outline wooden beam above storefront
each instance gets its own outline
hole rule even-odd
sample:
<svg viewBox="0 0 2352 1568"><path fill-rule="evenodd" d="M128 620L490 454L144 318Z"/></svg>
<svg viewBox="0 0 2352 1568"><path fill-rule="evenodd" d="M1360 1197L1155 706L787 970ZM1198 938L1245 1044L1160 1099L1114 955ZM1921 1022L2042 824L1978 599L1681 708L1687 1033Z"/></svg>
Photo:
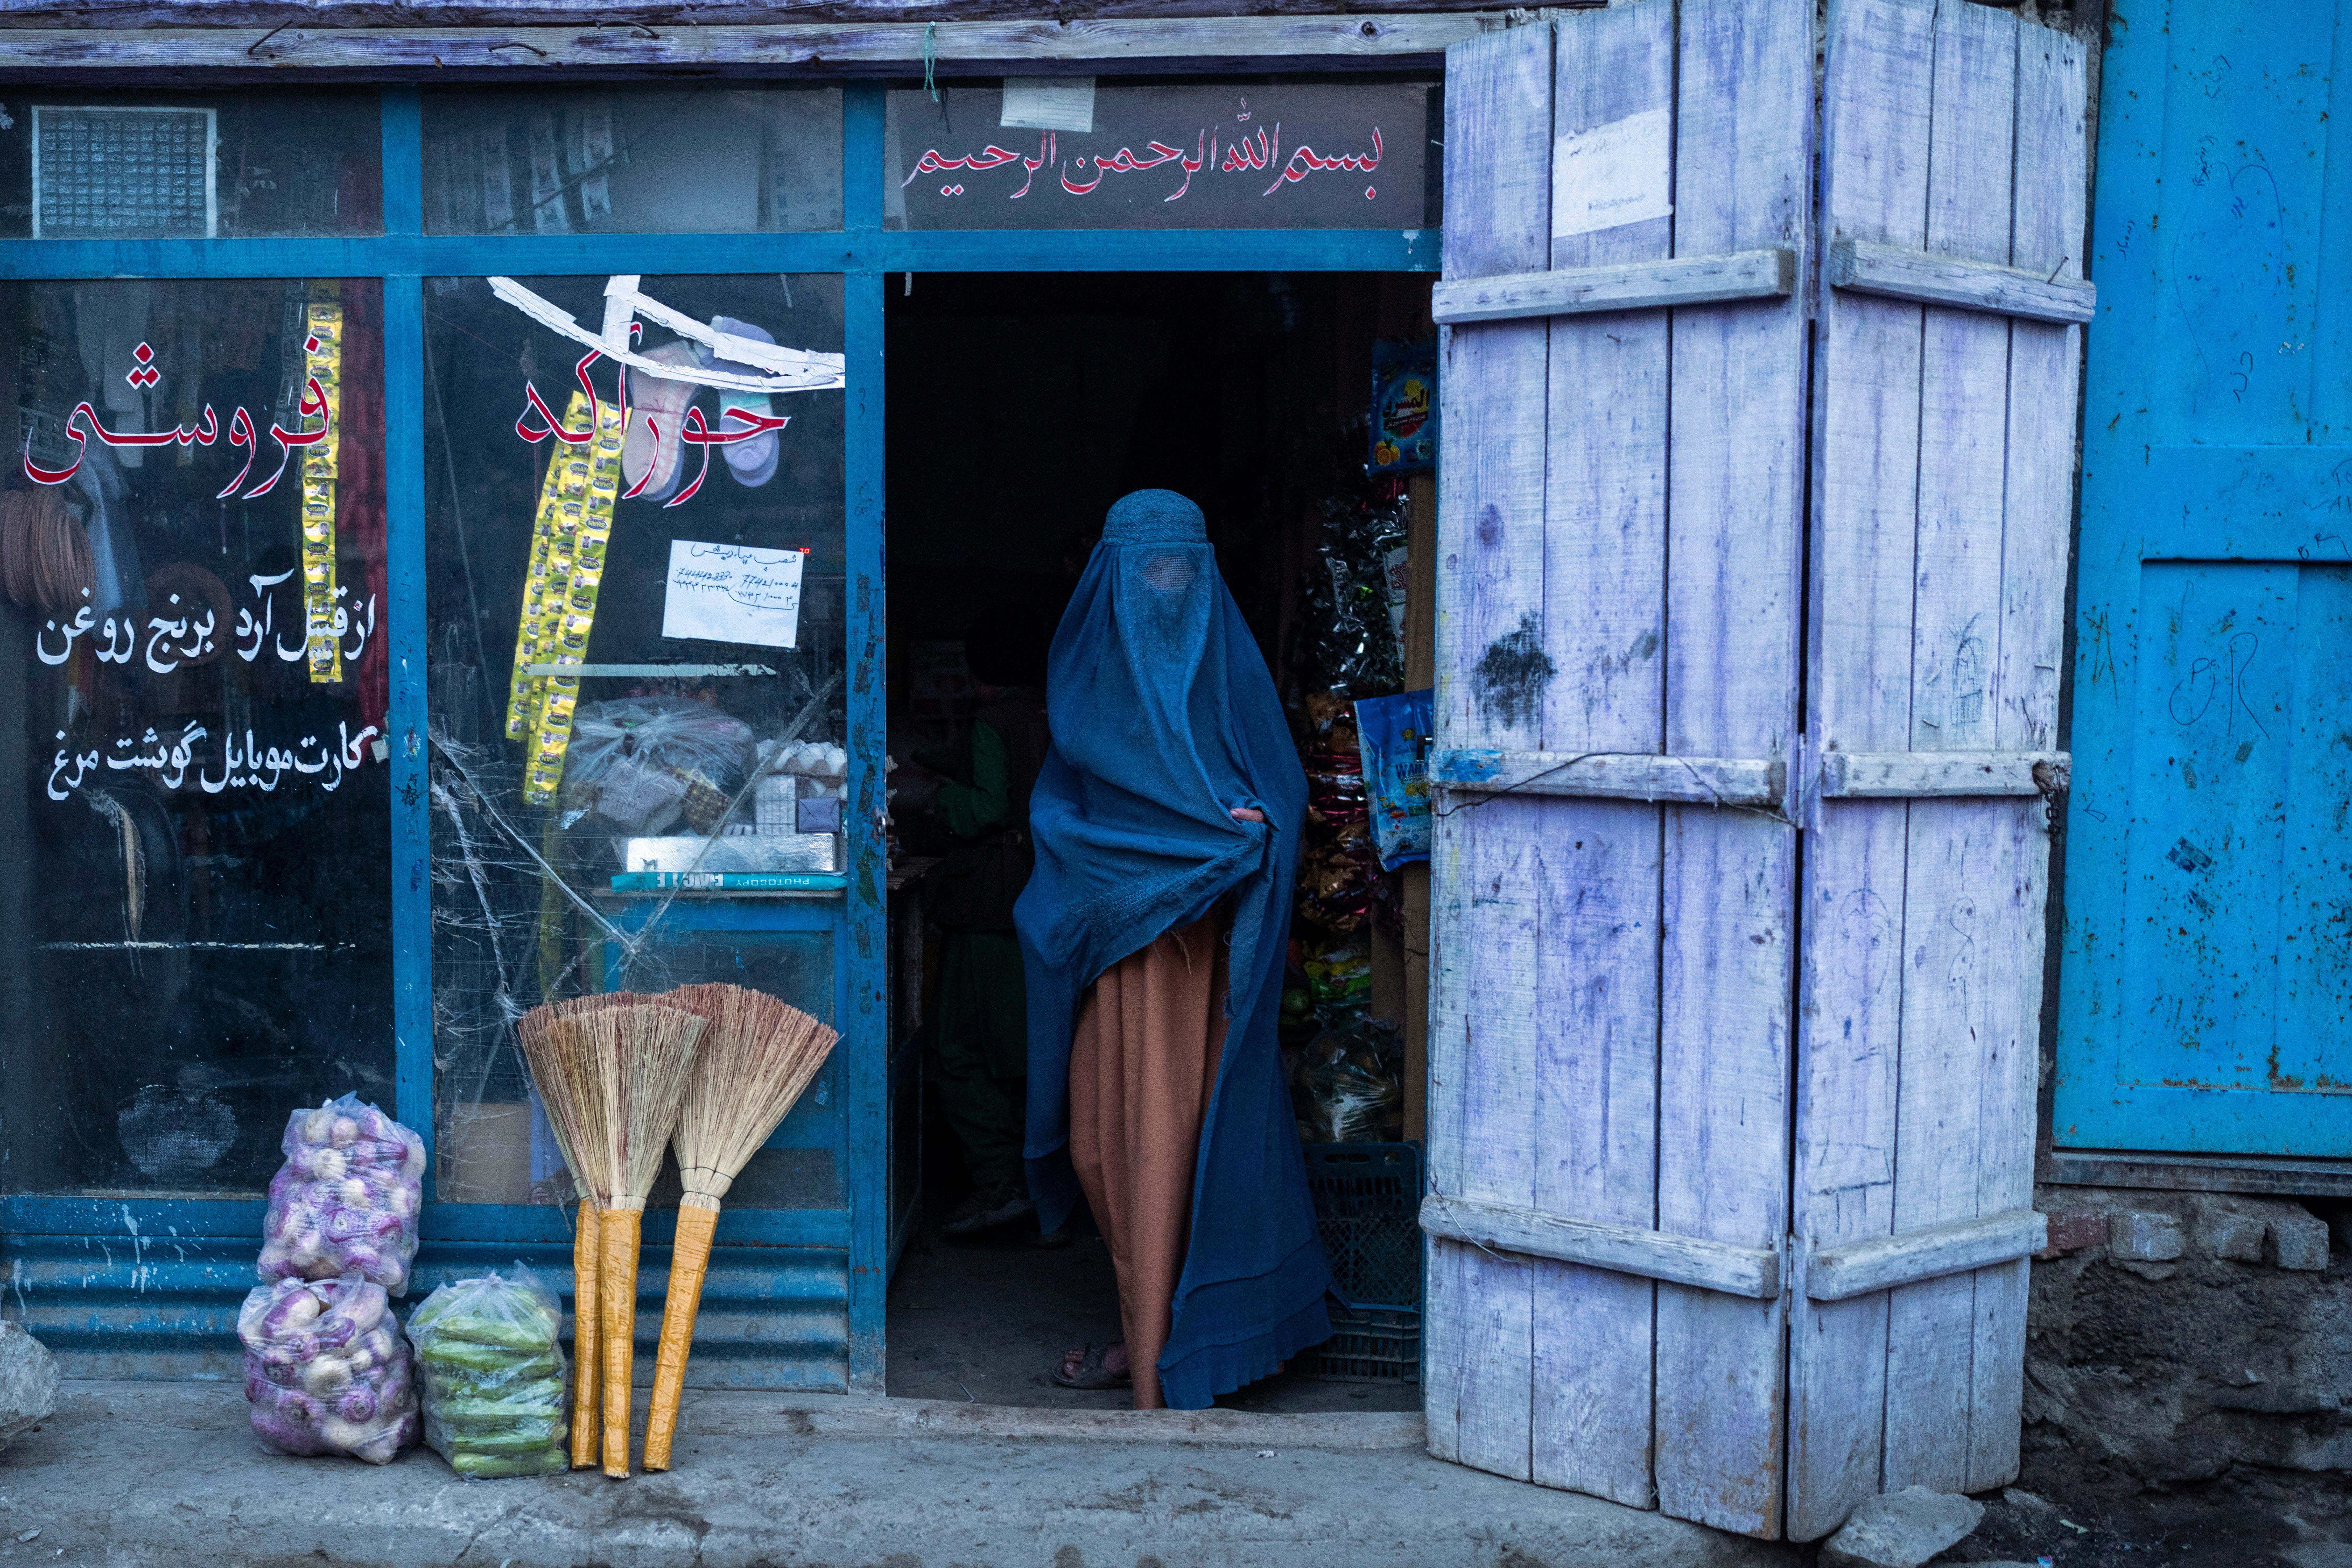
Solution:
<svg viewBox="0 0 2352 1568"><path fill-rule="evenodd" d="M1076 0L1045 8L1034 0L803 0L799 3L761 4L738 0L612 6L574 0L46 0L0 10L0 29L177 26L263 30L289 24L314 28L432 29L460 27L544 27L667 30L728 26L938 24L1055 19L1067 22L1169 19L1229 20L1272 17L1347 20L1349 13L1332 0ZM1382 13L1433 14L1497 10L1488 0L1390 0ZM1572 0L1564 9L1601 6L1607 0Z"/></svg>
<svg viewBox="0 0 2352 1568"><path fill-rule="evenodd" d="M1029 74L1230 70L1436 69L1447 46L1508 25L1503 12L1465 11L1351 15L705 26L612 20L594 26L354 27L288 23L268 26L173 26L190 19L191 6L157 5L144 8L158 26L111 26L129 11L101 10L68 27L0 26L0 80L123 79L215 83L231 79L281 79L289 74L367 80L527 79L542 84L555 76L877 77L920 73L928 60L942 79Z"/></svg>

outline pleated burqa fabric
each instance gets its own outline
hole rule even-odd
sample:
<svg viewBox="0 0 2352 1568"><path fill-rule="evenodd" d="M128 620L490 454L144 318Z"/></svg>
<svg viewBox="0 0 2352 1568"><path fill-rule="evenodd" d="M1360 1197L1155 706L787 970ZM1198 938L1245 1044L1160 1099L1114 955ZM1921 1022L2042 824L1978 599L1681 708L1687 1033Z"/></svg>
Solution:
<svg viewBox="0 0 2352 1568"><path fill-rule="evenodd" d="M1138 491L1117 503L1053 642L1046 694L1054 746L1030 803L1037 866L1015 910L1029 990L1030 1059L1026 1158L1041 1227L1060 1225L1081 1195L1072 1145L1073 1047L1083 1002L1092 990L1096 1155L1102 1154L1104 1071L1116 1076L1122 1095L1154 1097L1116 1126L1181 1127L1187 1117L1150 1085L1183 1079L1183 1061L1152 1062L1151 1025L1130 1027L1127 973L1105 993L1106 972L1219 911L1225 979L1183 1046L1193 1070L1207 1078L1165 1342L1155 1359L1161 1395L1171 1408L1200 1408L1328 1336L1329 1273L1318 1242L1276 1037L1280 985L1306 784L1270 675L1217 570L1200 510L1180 495ZM1141 1236L1141 1208L1099 1219L1117 1248L1121 1229ZM1264 824L1234 820L1234 806L1264 811ZM1101 1051L1110 1032L1121 1042L1116 1060ZM1139 973L1136 989L1148 999L1152 982Z"/></svg>

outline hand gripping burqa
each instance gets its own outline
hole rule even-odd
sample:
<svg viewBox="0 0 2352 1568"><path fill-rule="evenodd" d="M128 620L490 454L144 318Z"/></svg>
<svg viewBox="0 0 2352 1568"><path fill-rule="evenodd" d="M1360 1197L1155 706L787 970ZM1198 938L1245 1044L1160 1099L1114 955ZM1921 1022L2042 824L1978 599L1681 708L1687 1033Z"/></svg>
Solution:
<svg viewBox="0 0 2352 1568"><path fill-rule="evenodd" d="M1146 489L1117 502L1051 646L1047 699L1054 744L1030 801L1036 868L1015 909L1029 995L1028 1173L1041 1228L1060 1226L1080 1196L1070 1154L1069 1076L1076 1015L1082 994L1106 969L1231 900L1226 1038L1195 1160L1190 1240L1173 1303L1171 1333L1158 1364L1168 1405L1198 1409L1328 1336L1329 1271L1317 1235L1293 1111L1279 1064L1276 1029L1292 886L1306 803L1306 782L1265 662L1218 573L1199 508L1174 492ZM1234 820L1235 806L1264 811L1264 824Z"/></svg>

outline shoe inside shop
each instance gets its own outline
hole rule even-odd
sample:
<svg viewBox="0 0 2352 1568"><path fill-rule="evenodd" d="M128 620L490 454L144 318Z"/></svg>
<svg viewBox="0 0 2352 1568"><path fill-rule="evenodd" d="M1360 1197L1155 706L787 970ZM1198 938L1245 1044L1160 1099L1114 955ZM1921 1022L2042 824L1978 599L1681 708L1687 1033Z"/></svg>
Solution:
<svg viewBox="0 0 2352 1568"><path fill-rule="evenodd" d="M1415 761L1427 718L1426 584L1414 575L1414 539L1431 521L1425 392L1432 366L1427 285L1408 277L1183 272L1105 276L920 275L887 279L891 826L895 983L904 1071L922 1084L899 1156L918 1163L919 1191L889 1295L889 1392L909 1397L1026 1405L1140 1406L1126 1345L1170 1343L1170 1303L1183 1288L1188 1208L1202 1122L1215 1129L1216 1056L1201 1061L1200 1026L1236 1039L1210 1000L1150 990L1127 1046L1169 1080L1137 1083L1143 1063L1068 1067L1069 1154L1050 1150L1052 1103L1032 1073L1032 1025L1054 1005L1028 996L1023 922L1043 985L1059 983L1036 946L1063 935L1038 900L1021 909L1038 863L1086 840L1028 824L1062 810L1098 742L1060 728L1109 721L1126 746L1160 744L1123 701L1090 710L1085 688L1121 634L1115 562L1140 551L1110 521L1125 498L1163 492L1196 504L1206 549L1176 545L1141 565L1146 594L1198 588L1220 615L1219 679L1265 703L1269 762L1304 773L1296 878L1268 924L1286 935L1266 964L1267 1061L1237 1060L1223 1092L1268 1096L1302 1147L1314 1227L1334 1272L1330 1337L1214 1397L1218 1405L1263 1411L1417 1410L1420 1239L1419 1016L1406 997L1426 983L1426 829L1376 824L1366 784L1384 756ZM1125 1082L1147 1109L1122 1128L1088 1126L1083 1102ZM1108 1000L1096 984L1076 996L1077 1052L1103 1044ZM1192 1029L1190 1059L1154 1035Z"/></svg>
<svg viewBox="0 0 2352 1568"><path fill-rule="evenodd" d="M16 460L0 488L1 680L24 718L0 763L0 1240L15 1320L76 1375L243 1379L265 1443L383 1462L422 1438L467 1476L667 1468L687 1390L780 1390L1086 1408L1418 1409L1431 574L1436 449L1434 81L1371 74L1353 79L900 89L785 84L305 92L95 90L0 124L0 418Z"/></svg>

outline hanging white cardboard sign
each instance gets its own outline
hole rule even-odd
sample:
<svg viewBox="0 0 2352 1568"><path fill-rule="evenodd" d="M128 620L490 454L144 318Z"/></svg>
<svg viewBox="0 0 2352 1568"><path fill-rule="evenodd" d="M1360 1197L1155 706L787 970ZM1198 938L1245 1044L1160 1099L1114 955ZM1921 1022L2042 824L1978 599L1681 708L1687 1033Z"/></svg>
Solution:
<svg viewBox="0 0 2352 1568"><path fill-rule="evenodd" d="M1553 163L1552 236L1556 238L1597 232L1671 215L1672 129L1671 112L1662 107L1557 138Z"/></svg>
<svg viewBox="0 0 2352 1568"><path fill-rule="evenodd" d="M1094 130L1096 80L1091 77L1078 78L1006 78L1003 83L1000 127L1090 132Z"/></svg>
<svg viewBox="0 0 2352 1568"><path fill-rule="evenodd" d="M692 638L784 647L795 647L804 552L675 540L671 542L662 632L665 638Z"/></svg>

